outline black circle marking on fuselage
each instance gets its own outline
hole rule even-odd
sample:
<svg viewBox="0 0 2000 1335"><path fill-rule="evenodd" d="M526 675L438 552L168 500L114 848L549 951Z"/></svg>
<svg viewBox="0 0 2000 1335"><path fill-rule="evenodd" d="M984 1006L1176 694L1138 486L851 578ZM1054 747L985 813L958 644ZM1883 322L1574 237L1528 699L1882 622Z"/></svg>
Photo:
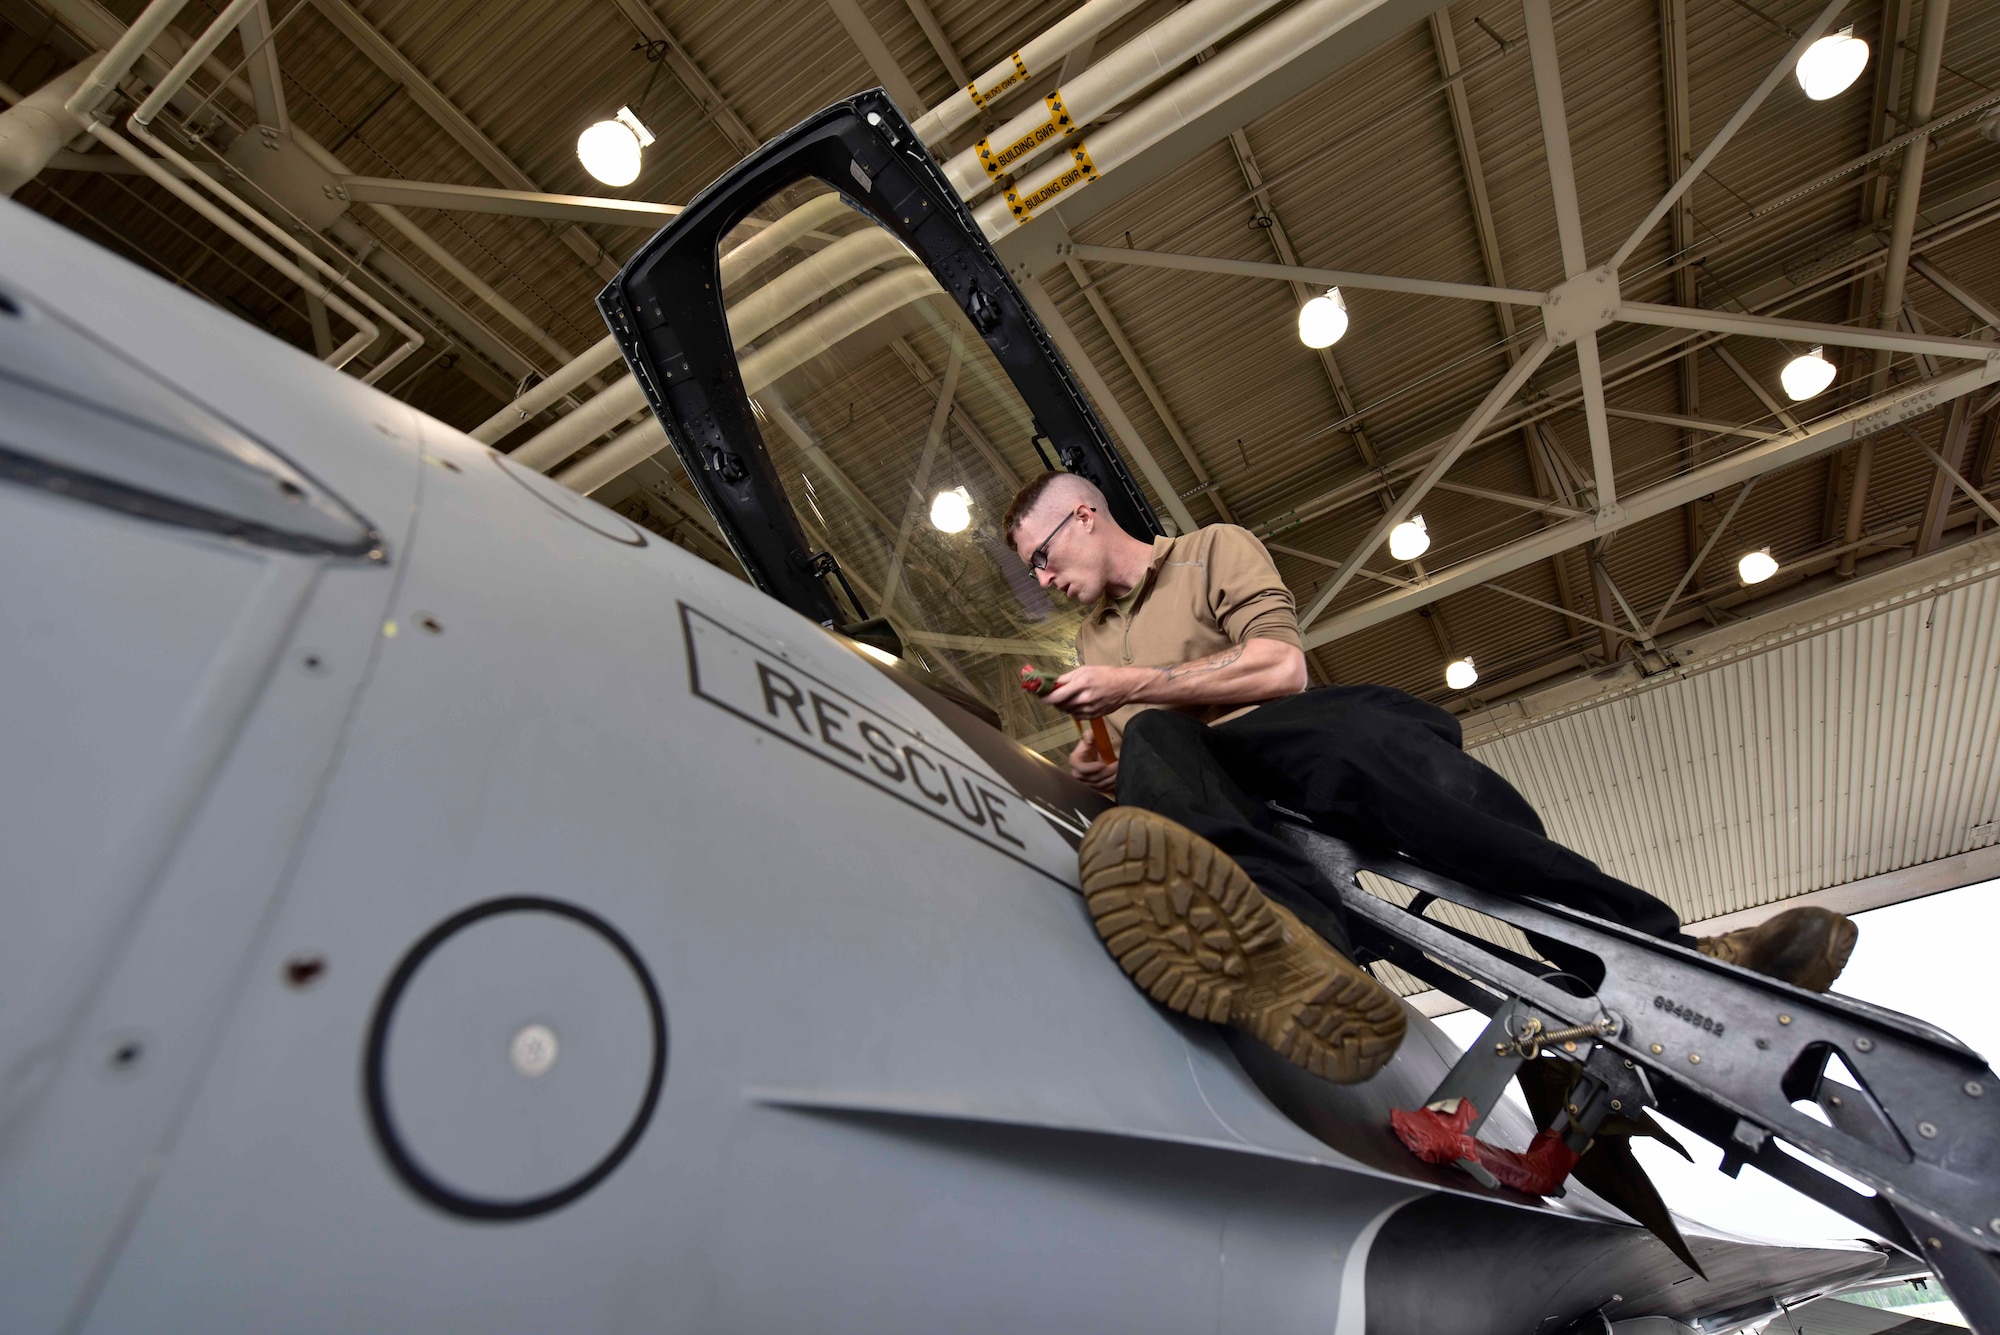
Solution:
<svg viewBox="0 0 2000 1335"><path fill-rule="evenodd" d="M522 1220L554 1211L582 1197L614 1171L638 1143L657 1105L666 1070L668 1037L663 1004L648 969L632 944L605 920L578 906L537 896L511 896L471 906L440 922L405 954L379 996L370 1024L364 1055L364 1094L372 1130L390 1165L407 1186L438 1208L465 1218L497 1222ZM386 1083L388 1037L397 1003L422 964L449 938L475 923L506 913L541 912L568 919L599 935L622 956L635 977L646 1004L652 1028L651 1067L639 1108L623 1136L593 1168L565 1186L537 1196L515 1200L479 1199L451 1189L428 1174L403 1143L389 1110Z"/></svg>

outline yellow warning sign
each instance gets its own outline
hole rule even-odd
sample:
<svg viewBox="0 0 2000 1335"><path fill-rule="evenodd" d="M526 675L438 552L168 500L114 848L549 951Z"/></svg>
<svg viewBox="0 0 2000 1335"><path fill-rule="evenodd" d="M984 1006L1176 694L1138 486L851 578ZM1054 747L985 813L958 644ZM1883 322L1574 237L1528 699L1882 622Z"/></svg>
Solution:
<svg viewBox="0 0 2000 1335"><path fill-rule="evenodd" d="M1057 90L1044 98L1048 111L1048 117L1011 142L996 148L983 138L976 146L977 156L990 179L997 179L1014 163L1036 148L1056 138L1066 137L1075 132L1076 127Z"/></svg>
<svg viewBox="0 0 2000 1335"><path fill-rule="evenodd" d="M1007 90L1026 81L1030 75L1028 69L1017 50L1011 57L1013 69L990 88L983 91L974 83L967 84L967 92L977 108L983 109L988 102Z"/></svg>
<svg viewBox="0 0 2000 1335"><path fill-rule="evenodd" d="M1012 214L1019 223L1025 223L1031 219L1036 211L1051 202L1066 190L1095 178L1097 172L1084 143L1080 142L1070 150L1071 162L1056 177L1026 194L1010 188L1005 194Z"/></svg>

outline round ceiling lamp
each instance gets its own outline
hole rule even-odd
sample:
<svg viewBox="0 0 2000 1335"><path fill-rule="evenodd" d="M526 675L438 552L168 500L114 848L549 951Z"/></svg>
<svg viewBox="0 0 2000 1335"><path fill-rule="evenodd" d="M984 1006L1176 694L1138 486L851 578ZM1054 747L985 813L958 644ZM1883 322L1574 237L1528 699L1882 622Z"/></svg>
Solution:
<svg viewBox="0 0 2000 1335"><path fill-rule="evenodd" d="M1824 357L1823 347L1815 346L1807 353L1794 358L1781 370L1781 384L1791 400L1800 401L1814 397L1826 389L1835 377L1836 367Z"/></svg>
<svg viewBox="0 0 2000 1335"><path fill-rule="evenodd" d="M937 493L932 503L929 514L930 521L935 528L944 533L953 534L963 532L970 524L971 499L964 486Z"/></svg>
<svg viewBox="0 0 2000 1335"><path fill-rule="evenodd" d="M1393 527L1389 535L1388 544L1391 556L1400 561L1413 561L1427 551L1431 543L1423 516L1415 515Z"/></svg>
<svg viewBox="0 0 2000 1335"><path fill-rule="evenodd" d="M1347 330L1349 323L1349 315L1343 295L1338 287L1333 287L1321 296L1313 298L1301 307L1298 318L1298 336L1307 347L1317 349L1328 347L1339 341Z"/></svg>
<svg viewBox="0 0 2000 1335"><path fill-rule="evenodd" d="M1470 657L1461 657L1448 664L1445 671L1445 679L1449 688L1460 691L1468 689L1478 681L1478 674Z"/></svg>
<svg viewBox="0 0 2000 1335"><path fill-rule="evenodd" d="M1745 553L1739 560L1738 567L1739 577L1743 584L1752 585L1764 582L1773 576L1780 566L1767 548Z"/></svg>
<svg viewBox="0 0 2000 1335"><path fill-rule="evenodd" d="M1808 98L1817 101L1830 99L1850 87L1865 69L1869 56L1868 43L1852 35L1852 29L1848 28L1815 41L1800 58L1795 71L1798 82Z"/></svg>
<svg viewBox="0 0 2000 1335"><path fill-rule="evenodd" d="M621 107L614 118L596 122L584 130L577 141L577 155L585 170L601 183L616 187L629 185L638 178L642 162L642 149L653 142L655 138L628 107Z"/></svg>

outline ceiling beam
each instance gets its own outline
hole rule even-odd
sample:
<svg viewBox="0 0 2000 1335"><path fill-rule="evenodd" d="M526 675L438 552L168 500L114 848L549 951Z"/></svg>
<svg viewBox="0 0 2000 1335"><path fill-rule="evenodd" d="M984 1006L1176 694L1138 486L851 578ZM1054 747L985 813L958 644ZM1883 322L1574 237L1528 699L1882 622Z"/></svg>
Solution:
<svg viewBox="0 0 2000 1335"><path fill-rule="evenodd" d="M956 87L962 89L970 84L971 76L959 58L926 0L906 0L907 5Z"/></svg>
<svg viewBox="0 0 2000 1335"><path fill-rule="evenodd" d="M1520 361L1494 386L1448 444L1432 460L1426 469L1395 501L1345 563L1341 572L1325 585L1300 618L1301 629L1309 627L1397 525L1407 518L1419 501L1471 445L1553 349L1545 338L1538 338Z"/></svg>
<svg viewBox="0 0 2000 1335"><path fill-rule="evenodd" d="M1304 266L1293 260L1277 263L1188 255L1088 244L1068 244L1059 248L1059 258L1076 258L1095 262L1269 279L1314 288L1336 286L1531 307L1541 308L1548 296L1545 292ZM1268 200L1260 183L1255 189L1260 202Z"/></svg>
<svg viewBox="0 0 2000 1335"><path fill-rule="evenodd" d="M414 101L501 184L509 189L538 194L545 192L502 150L418 68L344 0L310 0L319 12L355 44L381 71L404 88ZM620 266L573 222L557 231L560 239L593 272L606 281L616 276Z"/></svg>
<svg viewBox="0 0 2000 1335"><path fill-rule="evenodd" d="M1237 523L1233 512L1182 428L1106 300L1080 261L1071 256L1066 263L1070 273L1118 353L1120 358L1206 494L1226 523Z"/></svg>
<svg viewBox="0 0 2000 1335"><path fill-rule="evenodd" d="M1042 282L1032 277L1020 282L1023 294L1118 440L1120 446L1151 485L1161 504L1182 533L1191 533L1200 527L1095 365Z"/></svg>
<svg viewBox="0 0 2000 1335"><path fill-rule="evenodd" d="M1669 511L1694 499L1796 463L1931 410L2000 380L2000 358L1930 381L1914 383L1879 399L1871 399L1819 421L1808 431L1749 448L1625 497L1616 518L1593 516L1569 521L1438 572L1422 587L1394 591L1341 610L1305 633L1307 646L1324 644L1411 611L1437 599Z"/></svg>
<svg viewBox="0 0 2000 1335"><path fill-rule="evenodd" d="M340 186L351 201L443 210L613 225L655 231L683 210L680 205L405 180L397 178L353 176L340 178Z"/></svg>
<svg viewBox="0 0 2000 1335"><path fill-rule="evenodd" d="M260 1L245 14L237 29L246 55L245 74L251 86L258 122L287 134L290 129L268 5Z"/></svg>
<svg viewBox="0 0 2000 1335"><path fill-rule="evenodd" d="M1281 264L1257 266L1268 277L1281 277L1291 285L1295 308L1322 294L1316 289L1339 284L1339 279L1327 280L1324 271L1308 270L1299 265L1299 256L1280 218L1244 131L1233 130L1228 138L1238 169L1262 218L1269 224L1262 228ZM1380 457L1369 438L1356 410L1356 402L1331 346L1315 350L1350 440L1365 466L1378 466Z"/></svg>
<svg viewBox="0 0 2000 1335"><path fill-rule="evenodd" d="M1447 7L1431 15L1430 26L1441 75L1447 80L1445 91L1447 111L1453 129L1487 282L1498 289L1508 286L1482 160L1450 14ZM1521 439L1538 495L1546 504L1557 501L1555 482L1540 456L1549 448L1540 423L1530 423L1522 428ZM1510 365L1520 354L1517 321L1512 303L1494 302L1492 308ZM1561 603L1567 610L1579 604L1566 564L1558 557L1549 563ZM1577 633L1588 619L1568 610L1571 633ZM1571 507L1561 506L1565 514L1576 513Z"/></svg>
<svg viewBox="0 0 2000 1335"><path fill-rule="evenodd" d="M1929 142L1928 136L1919 135L1904 148L1895 195L1887 262L1884 269L1877 326L1888 331L1898 328L1903 315L1907 275ZM1949 12L1949 0L1925 0L1908 120L1921 126L1933 117L1944 38ZM1855 454L1845 525L1845 542L1857 542L1864 526L1864 513L1873 462L1873 444L1865 440ZM1868 393L1881 394L1888 386L1894 350L1877 348ZM1841 561L1839 571L1844 578L1853 575L1857 556L1851 551Z"/></svg>
<svg viewBox="0 0 2000 1335"><path fill-rule="evenodd" d="M1687 0L1659 0L1659 29L1662 60L1662 93L1665 117L1667 178L1670 183L1687 170L1694 157L1690 111ZM1673 268L1674 304L1689 307L1700 305L1696 268L1677 261L1692 252L1695 242L1692 186L1668 212L1669 242L1676 261ZM1675 361L1680 414L1690 418L1700 417L1700 357L1688 355ZM1700 446L1695 429L1683 423L1680 435L1681 468L1685 470L1699 463ZM1697 506L1691 505L1682 511L1683 542L1691 560L1698 545Z"/></svg>
<svg viewBox="0 0 2000 1335"><path fill-rule="evenodd" d="M1105 172L1087 188L1069 192L1057 205L1038 211L1030 222L1009 231L995 243L995 251L1012 272L1033 277L1060 261L1054 249L1069 233L1225 139L1233 131L1258 119L1403 34L1443 5L1446 0L1375 0L1317 41L1293 51L1183 123L1116 167Z"/></svg>
<svg viewBox="0 0 2000 1335"><path fill-rule="evenodd" d="M1549 0L1524 0L1523 10L1557 227L1566 280L1578 278L1588 267L1588 263ZM1594 330L1585 329L1574 339L1592 461L1596 504L1601 511L1616 506L1616 488L1599 352Z"/></svg>
<svg viewBox="0 0 2000 1335"><path fill-rule="evenodd" d="M859 50L876 78L908 120L916 120L927 108L913 82L895 59L886 42L861 8L857 0L825 0L826 4Z"/></svg>
<svg viewBox="0 0 2000 1335"><path fill-rule="evenodd" d="M611 0L644 40L664 44L666 66L711 124L739 154L746 154L760 146L761 140L729 106L721 93L645 0Z"/></svg>

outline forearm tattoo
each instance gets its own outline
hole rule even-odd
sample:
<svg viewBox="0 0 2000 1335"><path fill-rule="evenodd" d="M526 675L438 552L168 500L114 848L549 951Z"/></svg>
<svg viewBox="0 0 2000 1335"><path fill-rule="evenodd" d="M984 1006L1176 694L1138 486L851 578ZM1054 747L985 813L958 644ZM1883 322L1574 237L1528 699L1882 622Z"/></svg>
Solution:
<svg viewBox="0 0 2000 1335"><path fill-rule="evenodd" d="M1183 677L1220 671L1236 663L1243 655L1243 647L1238 645L1210 656L1184 663L1158 668L1163 680L1172 680Z"/></svg>

